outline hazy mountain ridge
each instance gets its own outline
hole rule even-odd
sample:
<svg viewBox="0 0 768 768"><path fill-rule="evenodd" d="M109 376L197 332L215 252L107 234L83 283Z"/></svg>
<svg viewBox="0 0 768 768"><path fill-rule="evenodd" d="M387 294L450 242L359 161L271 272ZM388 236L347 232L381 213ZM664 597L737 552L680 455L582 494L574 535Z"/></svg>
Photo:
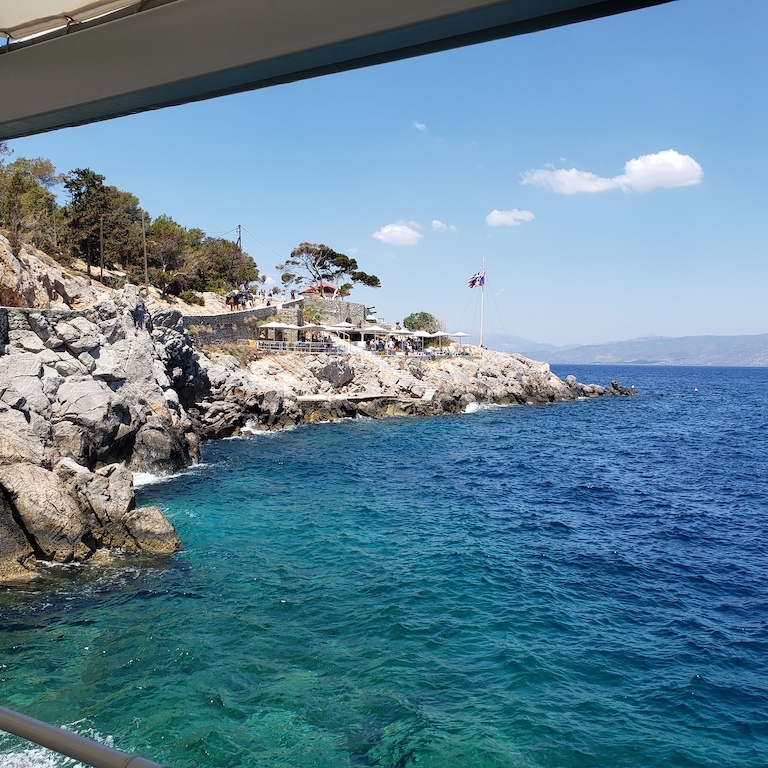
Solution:
<svg viewBox="0 0 768 768"><path fill-rule="evenodd" d="M534 344L529 348L519 350L525 356L535 350L538 357L550 363L593 364L639 364L743 366L768 366L768 333L755 335L719 336L652 337L571 347L558 347Z"/></svg>

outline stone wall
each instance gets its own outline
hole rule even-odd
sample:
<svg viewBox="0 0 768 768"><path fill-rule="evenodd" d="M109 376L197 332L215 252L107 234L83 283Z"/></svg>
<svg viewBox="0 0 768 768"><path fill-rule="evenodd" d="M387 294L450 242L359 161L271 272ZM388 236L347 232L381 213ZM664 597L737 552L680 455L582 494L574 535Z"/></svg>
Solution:
<svg viewBox="0 0 768 768"><path fill-rule="evenodd" d="M304 300L308 305L318 308L322 314L322 318L321 323L329 325L333 325L342 322L348 322L357 327L363 327L365 318L365 305L352 302L318 298Z"/></svg>
<svg viewBox="0 0 768 768"><path fill-rule="evenodd" d="M1 307L0 312L0 354L7 352L6 347L9 343L11 331L27 331L36 328L38 324L38 318L44 317L51 325L77 317L85 317L84 311L65 309L45 309L31 308Z"/></svg>
<svg viewBox="0 0 768 768"><path fill-rule="evenodd" d="M276 302L273 306L223 314L199 316L187 316L183 318L184 326L197 345L206 345L256 339L259 327L262 323L277 321L293 325L301 324L305 305L320 312L323 324L332 325L341 322L349 322L358 328L364 324L365 305L356 303L317 298L311 298L282 303ZM297 331L283 331L283 341L296 341Z"/></svg>

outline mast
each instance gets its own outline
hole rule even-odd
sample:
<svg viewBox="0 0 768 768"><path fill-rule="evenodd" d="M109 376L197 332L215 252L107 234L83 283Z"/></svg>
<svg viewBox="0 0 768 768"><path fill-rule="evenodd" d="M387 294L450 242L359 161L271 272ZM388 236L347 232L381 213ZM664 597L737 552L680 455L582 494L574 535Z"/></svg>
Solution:
<svg viewBox="0 0 768 768"><path fill-rule="evenodd" d="M479 345L482 349L483 345L483 336L484 314L484 300L485 278L485 268L484 257L483 259L481 273L481 279L480 283L481 291L481 311L480 322Z"/></svg>

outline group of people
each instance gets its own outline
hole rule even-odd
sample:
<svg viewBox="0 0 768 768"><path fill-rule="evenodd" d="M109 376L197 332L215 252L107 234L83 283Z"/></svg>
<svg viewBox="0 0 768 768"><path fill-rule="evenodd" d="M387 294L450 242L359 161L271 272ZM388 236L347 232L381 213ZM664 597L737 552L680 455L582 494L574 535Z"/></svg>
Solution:
<svg viewBox="0 0 768 768"><path fill-rule="evenodd" d="M284 302L288 300L286 288L277 293L270 293L265 289L260 290L255 294L251 293L245 286L241 286L239 290L230 292L226 296L226 303L230 307L230 311L235 311L246 310L254 308L258 302L263 306L271 306L273 301ZM290 294L290 300L296 299L296 291L291 289Z"/></svg>
<svg viewBox="0 0 768 768"><path fill-rule="evenodd" d="M382 355L393 355L399 353L403 353L407 355L416 354L422 350L414 344L411 339L407 338L403 340L390 337L385 341L382 337L372 337L367 343L368 349L372 352Z"/></svg>

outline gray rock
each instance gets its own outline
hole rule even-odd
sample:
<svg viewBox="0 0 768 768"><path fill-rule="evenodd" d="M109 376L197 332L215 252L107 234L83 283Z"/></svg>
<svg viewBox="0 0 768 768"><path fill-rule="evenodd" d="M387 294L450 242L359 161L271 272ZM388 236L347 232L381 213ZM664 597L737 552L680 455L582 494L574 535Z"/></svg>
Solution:
<svg viewBox="0 0 768 768"><path fill-rule="evenodd" d="M181 548L181 541L171 525L158 507L150 506L135 509L126 516L124 521L127 529L141 551L155 555L167 555L172 554Z"/></svg>
<svg viewBox="0 0 768 768"><path fill-rule="evenodd" d="M355 371L344 359L336 359L330 361L318 371L318 376L338 388L347 385L354 379Z"/></svg>
<svg viewBox="0 0 768 768"><path fill-rule="evenodd" d="M33 549L14 519L12 508L4 496L0 492L0 582L23 582L34 578L36 562Z"/></svg>

